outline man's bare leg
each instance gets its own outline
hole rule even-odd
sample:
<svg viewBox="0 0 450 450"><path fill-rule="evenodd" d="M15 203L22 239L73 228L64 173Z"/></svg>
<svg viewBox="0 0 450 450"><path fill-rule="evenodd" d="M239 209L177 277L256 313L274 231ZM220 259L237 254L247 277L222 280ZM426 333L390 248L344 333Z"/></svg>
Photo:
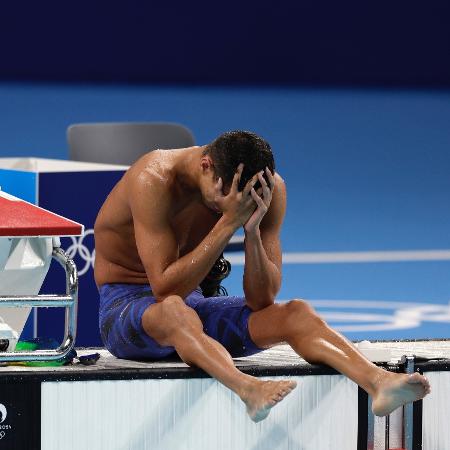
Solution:
<svg viewBox="0 0 450 450"><path fill-rule="evenodd" d="M272 408L296 387L295 381L262 381L241 372L236 368L230 355L222 345L208 336L203 331L203 326L196 312L187 306L181 298L177 296L167 297L163 302L150 306L144 313L142 319L143 327L147 334L163 346L173 346L181 358L189 365L198 367L202 369L239 395L246 405L248 414L256 423L266 418Z"/></svg>
<svg viewBox="0 0 450 450"><path fill-rule="evenodd" d="M427 379L418 373L411 375L392 373L376 366L368 360L356 349L354 345L327 325L306 302L299 300L294 300L288 303L275 304L257 312L251 314L249 321L249 329L252 339L258 347L269 347L285 341L301 356L310 363L321 363L331 366L354 381L372 396L372 409L375 414L380 416L387 415L398 407L402 405L422 398L430 392L430 386Z"/></svg>

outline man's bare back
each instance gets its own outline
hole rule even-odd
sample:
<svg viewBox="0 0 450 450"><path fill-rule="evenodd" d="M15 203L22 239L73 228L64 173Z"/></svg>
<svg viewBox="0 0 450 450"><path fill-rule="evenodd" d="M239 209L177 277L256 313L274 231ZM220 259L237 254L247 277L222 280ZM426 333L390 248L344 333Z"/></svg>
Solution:
<svg viewBox="0 0 450 450"><path fill-rule="evenodd" d="M143 183L158 182L163 185L169 194L171 215L170 222L176 236L179 248L179 256L186 254L198 245L213 227L219 218L218 214L205 206L198 195L189 192L177 176L176 166L191 153L199 147L185 149L152 151L141 158L129 169L111 192L99 212L95 225L96 260L95 265L95 279L98 286L108 283L125 283L148 284L148 277L139 255L134 232L134 222L130 204L130 196L136 194L129 185L137 179L141 179ZM140 200L150 205L159 203L161 197L157 196L158 192L148 188Z"/></svg>

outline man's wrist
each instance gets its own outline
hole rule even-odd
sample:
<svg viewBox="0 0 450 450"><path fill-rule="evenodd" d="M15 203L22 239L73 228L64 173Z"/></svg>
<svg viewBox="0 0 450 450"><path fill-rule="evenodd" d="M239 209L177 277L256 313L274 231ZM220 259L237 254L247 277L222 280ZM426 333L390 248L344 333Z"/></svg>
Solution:
<svg viewBox="0 0 450 450"><path fill-rule="evenodd" d="M224 227L227 231L231 233L231 236L240 226L240 224L224 215L220 218L218 223L220 223L222 227Z"/></svg>
<svg viewBox="0 0 450 450"><path fill-rule="evenodd" d="M260 238L260 231L259 226L252 229L248 230L244 228L245 236L245 240L248 241L259 240Z"/></svg>

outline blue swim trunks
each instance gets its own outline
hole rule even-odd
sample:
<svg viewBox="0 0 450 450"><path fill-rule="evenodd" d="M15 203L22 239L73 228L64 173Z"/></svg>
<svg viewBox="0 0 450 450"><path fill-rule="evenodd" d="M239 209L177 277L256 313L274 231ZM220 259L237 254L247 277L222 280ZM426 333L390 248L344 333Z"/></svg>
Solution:
<svg viewBox="0 0 450 450"><path fill-rule="evenodd" d="M174 347L162 346L144 332L141 321L144 311L151 305L155 304L157 300L153 296L149 285L121 284L105 284L100 287L100 307L99 322L101 337L106 348L114 355L119 358L135 360L158 360L175 353ZM248 329L248 318L252 311L246 306L244 297L230 296L224 296L205 298L198 288L186 298L185 303L190 307L195 310L202 321L205 333L223 345L233 357L248 356L264 350L255 345L250 337Z"/></svg>

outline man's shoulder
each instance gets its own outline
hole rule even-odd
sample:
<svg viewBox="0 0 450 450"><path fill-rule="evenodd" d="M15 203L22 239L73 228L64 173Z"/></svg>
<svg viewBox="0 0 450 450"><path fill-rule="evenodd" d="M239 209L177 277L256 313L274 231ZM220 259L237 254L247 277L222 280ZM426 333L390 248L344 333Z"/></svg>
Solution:
<svg viewBox="0 0 450 450"><path fill-rule="evenodd" d="M278 186L284 189L285 189L285 182L284 180L278 172L275 172L274 174L275 184L276 188Z"/></svg>
<svg viewBox="0 0 450 450"><path fill-rule="evenodd" d="M173 190L174 180L173 165L156 155L142 158L133 165L128 171L123 180L124 184L124 191L133 216L146 216L156 214L161 220L168 216L173 204ZM159 151L155 151L151 153L156 153Z"/></svg>
<svg viewBox="0 0 450 450"><path fill-rule="evenodd" d="M281 201L279 200L284 201L286 196L286 184L283 178L276 172L275 172L274 176L275 182L275 186L273 194L273 198L276 202Z"/></svg>
<svg viewBox="0 0 450 450"><path fill-rule="evenodd" d="M128 170L125 181L128 186L131 195L135 194L137 189L140 192L150 194L158 193L159 195L165 192L170 192L174 179L174 168L169 157L167 159L167 151L161 150L154 150L141 158ZM166 157L163 157L164 153L166 153Z"/></svg>
<svg viewBox="0 0 450 450"><path fill-rule="evenodd" d="M273 192L272 197L271 203L268 211L263 219L261 223L261 230L264 231L274 230L278 230L283 220L285 214L286 206L286 188L285 183L282 177L276 172L274 176L275 180L275 187Z"/></svg>

